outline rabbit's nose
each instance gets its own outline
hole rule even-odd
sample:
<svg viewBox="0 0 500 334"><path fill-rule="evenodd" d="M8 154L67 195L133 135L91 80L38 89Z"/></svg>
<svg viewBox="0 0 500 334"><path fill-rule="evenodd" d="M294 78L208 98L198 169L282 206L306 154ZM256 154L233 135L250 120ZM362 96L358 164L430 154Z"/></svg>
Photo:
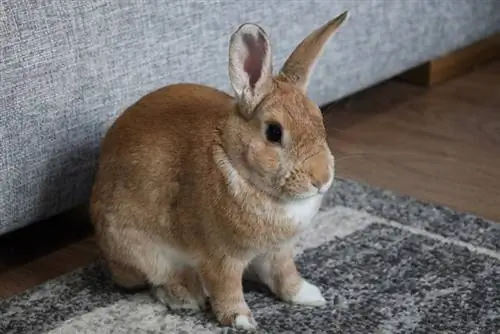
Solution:
<svg viewBox="0 0 500 334"><path fill-rule="evenodd" d="M333 173L331 168L325 166L325 167L314 168L312 172L311 179L311 184L316 188L317 188L320 193L325 193L331 187L333 180Z"/></svg>

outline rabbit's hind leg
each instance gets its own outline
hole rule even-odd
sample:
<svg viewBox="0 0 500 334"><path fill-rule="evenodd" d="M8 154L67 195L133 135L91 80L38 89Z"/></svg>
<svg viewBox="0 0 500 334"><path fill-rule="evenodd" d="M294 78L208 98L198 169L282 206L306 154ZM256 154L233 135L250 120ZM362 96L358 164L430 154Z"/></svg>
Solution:
<svg viewBox="0 0 500 334"><path fill-rule="evenodd" d="M145 275L130 266L127 266L115 261L108 261L108 268L110 272L112 280L117 286L125 290L129 291L133 291L142 289L147 288L148 284Z"/></svg>
<svg viewBox="0 0 500 334"><path fill-rule="evenodd" d="M154 286L152 289L153 294L158 300L172 309L183 309L204 310L207 306L207 301L202 284L196 271L190 267L187 266L177 269L169 274L163 284Z"/></svg>
<svg viewBox="0 0 500 334"><path fill-rule="evenodd" d="M112 250L113 259L120 259L120 263L127 263L126 270L121 266L110 267L114 281L119 285L130 289L145 283L151 287L151 292L157 300L173 309L203 309L206 303L203 287L196 271L187 264L188 257L167 243L162 239L150 233L146 233L138 229L119 229L109 234L114 237L107 240L108 249Z"/></svg>
<svg viewBox="0 0 500 334"><path fill-rule="evenodd" d="M145 273L148 281L151 286L151 291L154 297L159 301L172 309L196 309L201 310L206 308L206 299L202 283L196 271L189 264L189 257L182 252L175 249L163 241L159 242L153 239L149 239L148 242L141 243L141 247L135 250L142 255L136 258L136 262L141 271Z"/></svg>

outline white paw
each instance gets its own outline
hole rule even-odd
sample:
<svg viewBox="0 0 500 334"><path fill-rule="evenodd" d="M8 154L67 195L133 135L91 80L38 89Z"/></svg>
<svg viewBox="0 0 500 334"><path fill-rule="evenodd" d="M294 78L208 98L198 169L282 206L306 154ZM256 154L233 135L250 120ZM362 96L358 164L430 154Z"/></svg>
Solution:
<svg viewBox="0 0 500 334"><path fill-rule="evenodd" d="M249 330L256 329L256 324L255 320L244 315L237 315L233 323L233 327L240 329Z"/></svg>
<svg viewBox="0 0 500 334"><path fill-rule="evenodd" d="M316 286L311 284L305 280L303 280L302 284L298 292L291 300L292 303L297 304L311 306L321 306L326 304L326 302L322 295L320 290Z"/></svg>

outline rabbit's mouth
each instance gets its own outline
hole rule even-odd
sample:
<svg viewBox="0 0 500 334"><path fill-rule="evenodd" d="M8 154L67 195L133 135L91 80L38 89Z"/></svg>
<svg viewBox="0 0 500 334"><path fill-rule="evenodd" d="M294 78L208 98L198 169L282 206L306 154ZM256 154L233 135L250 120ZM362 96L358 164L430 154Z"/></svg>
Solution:
<svg viewBox="0 0 500 334"><path fill-rule="evenodd" d="M289 202L293 202L305 200L310 199L316 197L323 196L323 193L320 193L319 189L316 188L312 186L306 191L300 192L293 194L289 194L284 196L285 201Z"/></svg>

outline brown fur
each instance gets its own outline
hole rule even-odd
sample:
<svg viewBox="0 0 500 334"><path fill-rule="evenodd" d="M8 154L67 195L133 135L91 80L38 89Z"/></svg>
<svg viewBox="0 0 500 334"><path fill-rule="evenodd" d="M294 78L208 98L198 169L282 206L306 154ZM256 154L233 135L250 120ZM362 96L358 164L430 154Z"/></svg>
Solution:
<svg viewBox="0 0 500 334"><path fill-rule="evenodd" d="M333 160L327 144L321 113L316 105L303 94L304 85L293 82L290 78L307 76L308 69L302 66L298 73L283 71L276 77L271 77L270 48L267 36L260 27L246 24L232 35L230 54L230 75L236 97L206 86L194 84L176 84L165 87L146 95L125 111L110 128L102 142L101 155L91 200L91 214L98 244L117 284L129 288L147 284L153 286L159 299L172 306L203 306L206 289L214 313L221 324L240 326L234 321L238 315L244 315L254 324L250 311L244 300L241 279L246 268L251 268L254 262L269 269L269 274L264 275L262 269L258 274L281 299L291 301L304 283L294 264L291 250L292 242L311 217L297 218L287 212L289 206L307 199L312 191L323 186L333 175ZM250 33L264 38L264 44L252 49L264 53L259 74L245 72L245 60L256 55L241 42L241 35ZM335 29L323 29L311 54L300 48L291 55L288 64L308 63L319 56L320 48ZM281 123L284 133L281 145L267 141L264 127L269 120ZM329 22L326 26L340 25L338 20Z"/></svg>

